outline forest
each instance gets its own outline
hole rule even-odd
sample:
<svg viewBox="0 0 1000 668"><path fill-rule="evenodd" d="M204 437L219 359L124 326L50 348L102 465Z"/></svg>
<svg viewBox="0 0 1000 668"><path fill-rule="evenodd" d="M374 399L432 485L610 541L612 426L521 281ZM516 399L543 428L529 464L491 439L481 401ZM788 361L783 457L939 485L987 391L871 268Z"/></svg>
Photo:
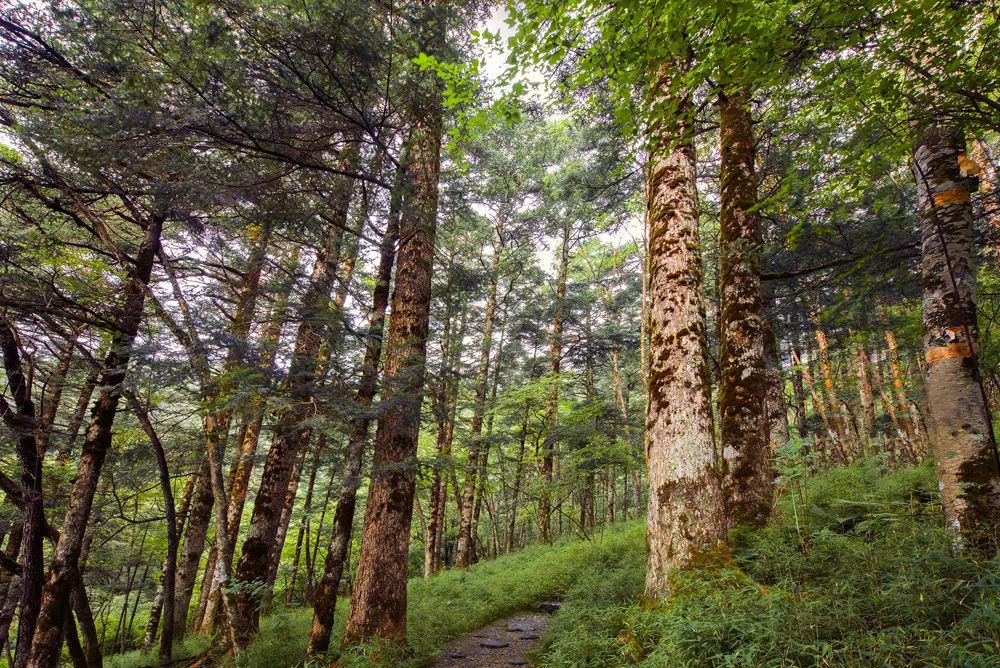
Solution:
<svg viewBox="0 0 1000 668"><path fill-rule="evenodd" d="M17 668L476 666L534 665L547 667L1000 666L1000 233L1000 4L995 0L48 0L0 0L0 667Z"/></svg>

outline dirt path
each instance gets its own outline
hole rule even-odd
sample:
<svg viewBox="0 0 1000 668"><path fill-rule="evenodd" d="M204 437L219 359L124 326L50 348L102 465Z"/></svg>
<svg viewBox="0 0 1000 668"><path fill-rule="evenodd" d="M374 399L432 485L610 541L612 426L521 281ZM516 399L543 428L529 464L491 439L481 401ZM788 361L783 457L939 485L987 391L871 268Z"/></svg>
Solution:
<svg viewBox="0 0 1000 668"><path fill-rule="evenodd" d="M497 668L509 666L526 666L530 664L527 658L527 653L538 647L541 637L546 633L550 620L550 615L542 613L517 615L502 620L453 641L446 646L433 666L437 668Z"/></svg>

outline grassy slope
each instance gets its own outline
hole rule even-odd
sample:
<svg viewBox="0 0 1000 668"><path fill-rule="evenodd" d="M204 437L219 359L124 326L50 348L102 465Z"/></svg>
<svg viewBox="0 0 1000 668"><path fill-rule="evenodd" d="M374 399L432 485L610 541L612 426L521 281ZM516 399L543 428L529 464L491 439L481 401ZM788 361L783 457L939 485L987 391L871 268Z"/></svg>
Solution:
<svg viewBox="0 0 1000 668"><path fill-rule="evenodd" d="M678 576L673 597L658 609L642 609L637 603L643 580L633 563L613 564L576 582L555 624L544 655L546 666L882 666L1000 666L1000 565L996 560L980 562L953 557L940 526L940 508L933 502L935 482L930 466L884 474L875 462L864 462L808 480L800 493L785 495L770 527L736 537L732 559Z"/></svg>
<svg viewBox="0 0 1000 668"><path fill-rule="evenodd" d="M677 577L674 597L656 610L638 605L643 582L644 528L641 521L618 525L591 541L563 541L551 547L536 546L462 572L450 571L429 580L411 580L409 592L409 648L406 656L392 655L372 646L342 660L340 665L426 666L446 641L526 608L559 592L571 596L555 620L542 656L545 666L601 666L977 666L1000 665L1000 566L995 560L980 563L951 556L934 499L934 477L929 467L885 473L871 461L809 479L799 492L783 497L775 520L767 529L736 535L732 558ZM293 666L302 661L311 610L289 610L269 616L257 640L238 662L254 668ZM148 658L135 654L108 661L113 668L148 665ZM336 617L341 624L345 615L343 600Z"/></svg>

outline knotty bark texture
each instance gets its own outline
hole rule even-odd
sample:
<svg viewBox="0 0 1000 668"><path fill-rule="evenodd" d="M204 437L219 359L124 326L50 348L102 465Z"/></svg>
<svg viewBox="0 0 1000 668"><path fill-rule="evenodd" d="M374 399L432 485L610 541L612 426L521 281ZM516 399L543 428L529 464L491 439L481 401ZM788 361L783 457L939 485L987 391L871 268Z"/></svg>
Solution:
<svg viewBox="0 0 1000 668"><path fill-rule="evenodd" d="M438 197L442 119L440 86L434 74L421 74L423 87L411 100L405 111L410 152L406 165L404 206L401 220L396 275L387 339L381 414L375 436L372 477L366 508L363 539L345 634L345 644L356 644L377 637L394 642L405 642L407 570L416 470L416 453L425 372ZM444 3L425 1L418 7L416 43L425 53L440 53L445 41Z"/></svg>
<svg viewBox="0 0 1000 668"><path fill-rule="evenodd" d="M977 265L969 182L960 172L959 157L965 147L959 130L944 124L922 128L913 153L912 166L918 189L918 218L921 225L924 350L931 440L947 523L960 544L995 551L1000 523L1000 477L995 440L979 376L978 341L975 295Z"/></svg>
<svg viewBox="0 0 1000 668"><path fill-rule="evenodd" d="M725 472L724 478L728 518L732 526L744 523L761 527L769 516L773 498L765 362L761 283L760 277L762 236L759 218L754 209L757 202L754 137L747 93L742 91L729 95L720 92L721 192L720 229L721 252L720 383L720 432Z"/></svg>
<svg viewBox="0 0 1000 668"><path fill-rule="evenodd" d="M726 529L721 482L717 467L707 360L707 337L702 287L695 157L687 117L690 110L690 99L671 99L669 73L676 65L667 63L653 89L657 117L651 125L646 191L649 240L648 268L650 356L645 453L648 470L647 563L645 595L656 600L668 594L670 570L687 565L723 541Z"/></svg>

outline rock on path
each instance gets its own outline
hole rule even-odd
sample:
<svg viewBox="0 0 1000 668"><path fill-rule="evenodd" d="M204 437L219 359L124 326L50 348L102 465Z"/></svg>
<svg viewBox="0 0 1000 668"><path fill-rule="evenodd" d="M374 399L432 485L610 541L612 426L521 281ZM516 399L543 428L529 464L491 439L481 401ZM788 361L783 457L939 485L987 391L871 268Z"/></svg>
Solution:
<svg viewBox="0 0 1000 668"><path fill-rule="evenodd" d="M505 668L509 666L528 666L527 653L535 649L548 628L549 616L544 614L525 614L501 620L491 625L475 631L453 641L446 646L433 666L437 668Z"/></svg>

